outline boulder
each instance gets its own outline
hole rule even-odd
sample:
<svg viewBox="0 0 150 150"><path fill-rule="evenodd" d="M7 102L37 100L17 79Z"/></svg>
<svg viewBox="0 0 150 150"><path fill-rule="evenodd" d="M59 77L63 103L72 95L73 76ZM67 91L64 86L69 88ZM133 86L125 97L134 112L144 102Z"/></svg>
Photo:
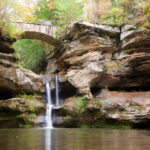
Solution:
<svg viewBox="0 0 150 150"><path fill-rule="evenodd" d="M51 58L48 62L46 69L46 74L52 74L57 72L58 68L58 64L56 59L54 57L52 60Z"/></svg>
<svg viewBox="0 0 150 150"><path fill-rule="evenodd" d="M112 37L114 37L119 36L120 32L120 31L119 27L115 27L107 25L94 24L86 21L80 21L76 23L74 23L74 27L78 26L76 27L91 29L99 33L99 34L103 34L108 35Z"/></svg>
<svg viewBox="0 0 150 150"><path fill-rule="evenodd" d="M42 126L45 122L44 123L45 109L45 105L41 100L41 96L25 95L17 95L21 97L15 98L13 98L5 100L0 100L0 128L14 128L23 127L27 128L37 126Z"/></svg>
<svg viewBox="0 0 150 150"><path fill-rule="evenodd" d="M68 81L75 87L78 88L78 92L83 95L83 94L87 96L87 97L91 97L90 87L94 86L98 80L100 80L102 78L104 71L103 66L99 63L95 62L91 62L83 69L78 69L80 70L74 69L69 71L67 74Z"/></svg>
<svg viewBox="0 0 150 150"><path fill-rule="evenodd" d="M33 112L31 113L37 113L44 112L45 110L45 104L41 101L41 97L39 97L28 95L21 95L27 98L13 98L6 100L0 100L0 111L11 111L13 114L13 112L26 113L31 112L29 113Z"/></svg>
<svg viewBox="0 0 150 150"><path fill-rule="evenodd" d="M131 92L121 91L123 92L117 91L110 91L106 89L104 90L102 90L97 97L101 101L101 105L103 110L107 111L109 117L110 117L117 120L125 120L129 122L131 122L135 124L138 124L143 122L143 120L148 121L150 118L150 103L149 99L150 95L150 92ZM140 117L141 115L142 117L142 118Z"/></svg>
<svg viewBox="0 0 150 150"><path fill-rule="evenodd" d="M42 81L39 75L37 75L31 71L30 71L26 69L20 68L16 66L9 63L10 62L5 61L2 65L0 62L0 87L6 87L12 89L14 91L35 91L39 92L42 87L43 86Z"/></svg>

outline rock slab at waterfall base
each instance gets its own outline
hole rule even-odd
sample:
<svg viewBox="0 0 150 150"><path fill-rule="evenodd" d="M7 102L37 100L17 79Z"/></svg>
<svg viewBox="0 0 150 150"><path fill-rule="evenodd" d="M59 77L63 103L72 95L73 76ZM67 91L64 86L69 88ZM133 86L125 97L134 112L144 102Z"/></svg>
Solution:
<svg viewBox="0 0 150 150"><path fill-rule="evenodd" d="M81 127L84 125L102 127L115 125L114 126L128 125L132 128L149 128L150 118L150 103L149 99L150 95L150 92L124 92L114 91L112 92L106 89L100 92L96 99L92 99L88 100L86 106L83 105L82 107L78 106L78 101L82 98L78 97L72 97L66 100L66 101L61 107L57 108L58 107L55 108L57 119L56 126L61 127Z"/></svg>

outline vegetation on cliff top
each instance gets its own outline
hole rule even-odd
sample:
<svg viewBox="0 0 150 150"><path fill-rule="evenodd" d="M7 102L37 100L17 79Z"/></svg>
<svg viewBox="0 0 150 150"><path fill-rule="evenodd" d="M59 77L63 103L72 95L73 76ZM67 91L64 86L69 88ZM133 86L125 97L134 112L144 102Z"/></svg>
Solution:
<svg viewBox="0 0 150 150"><path fill-rule="evenodd" d="M36 15L38 19L51 20L59 26L63 27L67 27L72 22L80 20L80 19L90 21L94 23L117 24L128 23L137 24L140 26L144 26L149 27L150 25L150 0L132 0L134 1L128 0L77 0L68 0L70 1L62 0L51 0L43 1L39 0L38 3L38 8L35 12L35 16Z"/></svg>
<svg viewBox="0 0 150 150"><path fill-rule="evenodd" d="M150 26L150 0L109 0L68 0L70 1L62 0L37 0L36 2L33 0L22 0L21 3L15 0L16 1L8 0L4 0L0 2L0 19L1 21L0 26L4 28L4 23L11 21L14 22L18 21L31 22L36 22L40 20L41 19L44 21L51 20L54 25L59 26L57 27L63 31L64 31L67 26L71 23L75 21L82 20L80 19L90 21L94 23L119 24L125 23L127 23L125 22L137 24L140 26L145 26L149 28Z"/></svg>
<svg viewBox="0 0 150 150"><path fill-rule="evenodd" d="M37 23L41 22L50 21L53 25L57 26L57 35L63 35L70 24L76 21L81 20L86 20L94 23L105 24L118 24L131 23L141 27L145 27L150 28L150 0L132 0L134 1L128 0L68 0L70 1L62 0L37 0L36 2L33 0L22 0L21 3L18 1L4 0L0 2L0 19L1 21L0 26L3 30L5 34L11 33L12 37L18 33L14 27L6 25L8 21L9 22L19 21L28 22L33 22ZM41 65L39 61L46 59L45 54L49 46L43 46L43 43L38 41L24 40L26 41L20 41L15 44L15 48L21 59L20 63L25 67L34 71L39 72ZM29 59L27 62L27 57Z"/></svg>

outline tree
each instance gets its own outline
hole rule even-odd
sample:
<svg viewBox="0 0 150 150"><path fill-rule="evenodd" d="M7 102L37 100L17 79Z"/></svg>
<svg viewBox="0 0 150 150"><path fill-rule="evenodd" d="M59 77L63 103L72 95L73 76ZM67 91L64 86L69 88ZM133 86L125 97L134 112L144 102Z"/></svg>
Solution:
<svg viewBox="0 0 150 150"><path fill-rule="evenodd" d="M11 20L11 15L13 11L13 7L15 4L15 2L10 0L2 0L4 1L0 1L0 27L2 35L2 36L6 37L8 36L13 38L17 33L17 32L19 33L14 26L10 24Z"/></svg>
<svg viewBox="0 0 150 150"><path fill-rule="evenodd" d="M46 43L43 42L38 40L25 39L23 40L19 40L13 44L13 48L14 47L17 54L19 58L19 63L21 66L31 70L37 73L39 73L45 69L46 63L46 52L50 51L51 50L51 46Z"/></svg>
<svg viewBox="0 0 150 150"><path fill-rule="evenodd" d="M56 6L56 10L55 12L57 17L57 21L56 23L58 27L59 33L59 34L63 34L66 28L73 22L79 20L83 12L83 4L80 2L75 1L77 0L68 0L70 1L62 0L55 0L56 3L55 8Z"/></svg>
<svg viewBox="0 0 150 150"><path fill-rule="evenodd" d="M111 0L82 0L84 3L84 20L86 20L90 21L94 23L101 23L101 22L100 18L108 11L110 6L111 6Z"/></svg>
<svg viewBox="0 0 150 150"><path fill-rule="evenodd" d="M16 20L20 22L22 21L25 22L34 22L38 19L37 18L34 14L34 12L37 6L36 2L33 0L21 0L21 2L17 0L15 0L15 5L13 7L13 16L10 17L14 19L12 20Z"/></svg>
<svg viewBox="0 0 150 150"><path fill-rule="evenodd" d="M51 20L53 24L57 26L58 32L56 33L63 34L63 32L69 25L70 24L75 21L79 20L83 12L83 4L80 2L75 1L77 0L68 0L70 1L62 0L52 0L44 1L40 0L38 3L38 6L36 12L35 10L35 15L36 15L38 19L49 20Z"/></svg>
<svg viewBox="0 0 150 150"><path fill-rule="evenodd" d="M137 10L136 14L137 18L135 24L136 22L139 26L146 27L149 29L150 29L150 0L140 0L140 4L138 8L137 6Z"/></svg>
<svg viewBox="0 0 150 150"><path fill-rule="evenodd" d="M150 26L150 0L91 0L83 0L85 4L84 14L86 14L85 17L86 15L85 19L91 21L95 23L113 24L117 24L130 23L135 24L141 27L145 27L149 28Z"/></svg>
<svg viewBox="0 0 150 150"><path fill-rule="evenodd" d="M34 13L37 17L37 19L50 20L54 20L55 18L55 5L54 1L45 1L42 0L38 1L38 3L35 9L35 13Z"/></svg>
<svg viewBox="0 0 150 150"><path fill-rule="evenodd" d="M18 0L3 0L1 1L0 2L0 27L5 37L6 37L8 36L13 38L22 32L18 29L18 28L11 24L10 24L11 22L24 21L28 22L31 21L35 21L36 19L36 17L33 12L34 11L33 2L35 0L22 0L21 4L20 2L19 4Z"/></svg>

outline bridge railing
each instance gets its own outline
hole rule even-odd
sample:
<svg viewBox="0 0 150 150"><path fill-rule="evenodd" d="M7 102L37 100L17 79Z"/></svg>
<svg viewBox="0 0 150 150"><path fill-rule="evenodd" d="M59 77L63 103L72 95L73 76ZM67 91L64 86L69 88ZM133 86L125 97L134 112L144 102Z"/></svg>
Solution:
<svg viewBox="0 0 150 150"><path fill-rule="evenodd" d="M37 23L33 23L19 22L13 22L11 23L17 26L25 32L36 32L43 33L49 35L53 37L56 37L56 28L57 30L56 26L48 25L41 24Z"/></svg>
<svg viewBox="0 0 150 150"><path fill-rule="evenodd" d="M26 22L12 22L10 23L17 24L33 24L38 25L49 26L53 26L51 25L50 25L42 23L38 23Z"/></svg>

